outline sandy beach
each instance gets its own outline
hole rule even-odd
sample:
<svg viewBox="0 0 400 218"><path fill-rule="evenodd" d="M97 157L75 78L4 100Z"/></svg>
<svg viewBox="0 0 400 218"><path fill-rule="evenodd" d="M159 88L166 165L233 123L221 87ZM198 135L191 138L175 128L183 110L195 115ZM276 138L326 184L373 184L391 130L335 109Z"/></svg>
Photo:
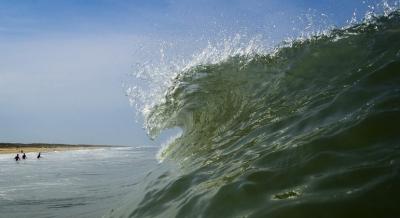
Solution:
<svg viewBox="0 0 400 218"><path fill-rule="evenodd" d="M17 143L0 143L0 154L23 153L28 153L32 152L36 153L40 152L42 153L58 151L68 151L75 150L92 149L104 147L110 147L110 145L90 145L78 144L80 145L73 144L75 145L69 144L57 144L35 143L27 144Z"/></svg>
<svg viewBox="0 0 400 218"><path fill-rule="evenodd" d="M27 147L0 147L0 154L5 154L16 153L14 154L21 153L22 150L25 153L34 152L38 153L39 152L44 153L48 152L61 151L80 150L85 149L92 149L95 147L77 147L73 146L69 147L46 147L34 146L31 146Z"/></svg>

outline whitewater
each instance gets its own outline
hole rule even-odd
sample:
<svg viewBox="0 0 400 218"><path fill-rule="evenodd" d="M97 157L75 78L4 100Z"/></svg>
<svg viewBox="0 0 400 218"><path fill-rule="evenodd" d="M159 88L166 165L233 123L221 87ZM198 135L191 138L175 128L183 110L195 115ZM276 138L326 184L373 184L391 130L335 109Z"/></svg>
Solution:
<svg viewBox="0 0 400 218"><path fill-rule="evenodd" d="M137 182L144 176L146 171L156 167L158 162L153 159L157 149L149 147L107 147L95 149L42 153L42 159L36 159L36 153L27 153L28 159L17 162L13 160L14 154L0 154L0 218L25 217L62 217L101 217L113 208L117 208L125 199Z"/></svg>

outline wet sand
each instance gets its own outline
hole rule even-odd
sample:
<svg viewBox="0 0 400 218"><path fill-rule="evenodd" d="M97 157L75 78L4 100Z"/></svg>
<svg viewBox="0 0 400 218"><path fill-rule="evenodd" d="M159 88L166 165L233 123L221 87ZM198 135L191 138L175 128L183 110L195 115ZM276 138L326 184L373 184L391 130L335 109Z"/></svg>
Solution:
<svg viewBox="0 0 400 218"><path fill-rule="evenodd" d="M79 147L75 146L65 147L48 147L32 146L28 146L26 147L0 147L0 154L7 154L16 153L14 154L21 153L22 150L25 153L35 152L36 153L40 152L42 153L58 151L65 151L76 150L89 149L93 149L97 147Z"/></svg>

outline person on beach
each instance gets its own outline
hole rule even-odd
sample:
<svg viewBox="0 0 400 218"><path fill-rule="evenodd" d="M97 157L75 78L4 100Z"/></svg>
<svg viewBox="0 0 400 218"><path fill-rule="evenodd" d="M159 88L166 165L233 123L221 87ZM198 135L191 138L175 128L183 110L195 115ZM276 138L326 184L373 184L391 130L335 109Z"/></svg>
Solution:
<svg viewBox="0 0 400 218"><path fill-rule="evenodd" d="M37 159L41 158L41 153L39 151L37 158Z"/></svg>
<svg viewBox="0 0 400 218"><path fill-rule="evenodd" d="M23 153L22 159L27 159L27 157L25 153Z"/></svg>
<svg viewBox="0 0 400 218"><path fill-rule="evenodd" d="M20 159L19 154L18 154L14 157L15 161L19 161Z"/></svg>

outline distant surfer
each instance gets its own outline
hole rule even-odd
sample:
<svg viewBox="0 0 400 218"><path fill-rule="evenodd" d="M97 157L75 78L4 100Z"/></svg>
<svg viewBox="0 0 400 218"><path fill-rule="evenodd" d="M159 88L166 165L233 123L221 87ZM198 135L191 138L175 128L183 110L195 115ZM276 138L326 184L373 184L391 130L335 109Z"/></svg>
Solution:
<svg viewBox="0 0 400 218"><path fill-rule="evenodd" d="M38 159L42 158L41 157L41 153L39 151L37 158Z"/></svg>
<svg viewBox="0 0 400 218"><path fill-rule="evenodd" d="M20 159L19 154L17 154L14 159L16 160L14 161L19 161Z"/></svg>
<svg viewBox="0 0 400 218"><path fill-rule="evenodd" d="M27 157L25 153L23 153L22 159L27 159Z"/></svg>

